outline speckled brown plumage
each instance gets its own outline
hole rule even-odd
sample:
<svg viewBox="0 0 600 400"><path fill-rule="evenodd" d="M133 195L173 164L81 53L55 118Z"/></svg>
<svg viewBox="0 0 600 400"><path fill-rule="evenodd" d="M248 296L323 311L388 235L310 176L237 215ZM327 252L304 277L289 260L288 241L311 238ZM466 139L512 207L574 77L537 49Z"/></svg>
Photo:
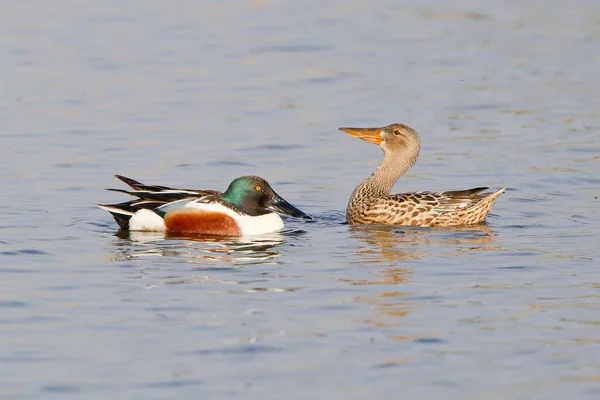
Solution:
<svg viewBox="0 0 600 400"><path fill-rule="evenodd" d="M383 224L428 227L445 227L477 224L485 221L498 197L504 192L504 188L494 192L484 192L488 187L481 187L465 190L438 192L416 192L397 194L390 194L391 189L397 180L416 163L420 148L419 136L415 130L403 124L394 124L381 128L339 128L354 137L379 145L384 150L384 159L375 172L355 189L349 202L346 213L347 221L351 224Z"/></svg>

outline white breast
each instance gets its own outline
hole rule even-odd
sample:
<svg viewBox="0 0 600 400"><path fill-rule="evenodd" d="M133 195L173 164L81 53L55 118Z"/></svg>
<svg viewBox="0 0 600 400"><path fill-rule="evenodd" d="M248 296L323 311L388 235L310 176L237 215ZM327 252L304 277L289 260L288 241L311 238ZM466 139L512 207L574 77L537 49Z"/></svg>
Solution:
<svg viewBox="0 0 600 400"><path fill-rule="evenodd" d="M280 216L274 213L270 213L259 216L238 216L237 221L241 228L243 235L257 235L279 231L285 227Z"/></svg>

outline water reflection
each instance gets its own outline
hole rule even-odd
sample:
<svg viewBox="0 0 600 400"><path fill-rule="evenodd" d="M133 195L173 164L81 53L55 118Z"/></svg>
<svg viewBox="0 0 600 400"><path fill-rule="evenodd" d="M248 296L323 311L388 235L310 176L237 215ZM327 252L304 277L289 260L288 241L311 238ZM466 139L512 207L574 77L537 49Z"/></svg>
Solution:
<svg viewBox="0 0 600 400"><path fill-rule="evenodd" d="M367 316L362 320L365 324L382 328L390 328L402 326L402 318L421 307L420 302L415 300L410 290L410 279L413 273L410 261L421 259L433 254L447 256L462 257L467 251L484 251L497 250L493 243L497 234L487 225L437 229L379 226L350 226L350 236L363 244L355 250L365 268L374 268L375 278L358 280L342 279L341 281L351 285L380 285L384 291L369 291L369 296L359 296L354 299L359 304L368 305ZM390 335L396 340L440 340L430 333L415 335L399 335L391 332Z"/></svg>
<svg viewBox="0 0 600 400"><path fill-rule="evenodd" d="M350 226L350 237L365 243L365 245L357 249L357 255L361 256L361 261L367 260L373 262L399 262L419 259L426 256L432 251L438 249L457 255L466 251L483 251L498 250L496 246L491 246L497 234L487 224L471 226L433 229L427 228L376 226Z"/></svg>
<svg viewBox="0 0 600 400"><path fill-rule="evenodd" d="M350 238L357 239L365 243L365 246L359 248L357 253L362 261L366 258L370 261L404 261L414 259L418 259L426 255L425 253L411 252L405 237L405 231L397 227L377 226L350 226Z"/></svg>
<svg viewBox="0 0 600 400"><path fill-rule="evenodd" d="M116 234L119 239L114 243L118 248L113 259L119 261L137 259L144 257L164 257L175 258L180 262L195 264L194 269L228 268L258 264L271 263L280 255L276 248L283 243L284 237L289 235L298 236L304 232L273 233L264 235L243 237L224 237L220 236L168 234L160 232L129 232L123 231Z"/></svg>

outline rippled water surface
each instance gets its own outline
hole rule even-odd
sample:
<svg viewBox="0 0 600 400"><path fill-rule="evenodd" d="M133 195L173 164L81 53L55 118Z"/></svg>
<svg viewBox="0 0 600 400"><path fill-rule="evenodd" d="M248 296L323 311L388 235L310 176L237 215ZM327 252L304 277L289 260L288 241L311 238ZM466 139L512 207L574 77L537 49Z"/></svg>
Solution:
<svg viewBox="0 0 600 400"><path fill-rule="evenodd" d="M0 221L0 398L13 399L81 397L99 399L308 398L595 399L600 397L600 188L600 78L600 4L596 1L365 1L123 1L6 2L0 6L0 168L3 172ZM107 187L122 187L115 172L153 184L224 190L234 177L251 173L265 177L284 198L315 217L311 222L287 219L285 231L250 241L119 233L112 218L93 204L124 200L121 194L103 191ZM403 121L421 132L421 159L395 190L465 189L478 186L507 187L485 226L436 230L344 225L344 209L351 191L381 160L381 150L336 131L339 126L377 126Z"/></svg>

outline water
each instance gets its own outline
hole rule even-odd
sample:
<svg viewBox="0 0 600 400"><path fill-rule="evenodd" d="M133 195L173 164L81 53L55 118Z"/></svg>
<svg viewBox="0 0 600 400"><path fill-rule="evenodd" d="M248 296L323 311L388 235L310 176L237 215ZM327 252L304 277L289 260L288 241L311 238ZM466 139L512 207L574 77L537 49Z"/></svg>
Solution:
<svg viewBox="0 0 600 400"><path fill-rule="evenodd" d="M57 398L333 398L451 398L528 399L597 398L600 393L599 235L600 93L600 7L596 2L480 1L318 1L127 2L15 2L1 6L0 164L3 194L0 209L0 389L2 399ZM92 205L124 199L102 189L119 186L115 172L154 184L223 190L236 175L255 174L265 177L284 198L315 217L313 222L286 219L286 231L251 242L206 240L148 234L119 235L110 216ZM508 186L485 227L441 230L345 226L344 209L351 191L380 162L380 149L337 132L339 126L378 126L404 122L421 132L422 154L415 168L397 185L396 190L437 190Z"/></svg>

